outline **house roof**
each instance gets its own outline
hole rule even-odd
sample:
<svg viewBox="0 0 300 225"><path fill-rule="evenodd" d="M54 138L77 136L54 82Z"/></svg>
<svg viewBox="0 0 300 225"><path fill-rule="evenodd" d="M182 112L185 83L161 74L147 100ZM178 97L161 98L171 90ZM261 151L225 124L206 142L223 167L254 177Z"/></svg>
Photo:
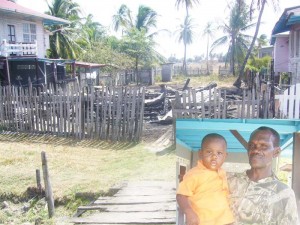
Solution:
<svg viewBox="0 0 300 225"><path fill-rule="evenodd" d="M267 126L272 128L276 130L280 135L280 146L283 151L291 151L293 146L293 132L300 132L300 120L270 119L176 119L176 142L188 149L192 151L198 151L200 148L200 143L204 136L210 133L217 133L223 136L227 140L227 144L228 152L246 152L245 148L237 139L231 131L237 131L247 143L252 132L257 128L261 126Z"/></svg>
<svg viewBox="0 0 300 225"><path fill-rule="evenodd" d="M104 64L90 63L88 62L75 62L75 65L79 67L90 68L98 68L107 66L108 65Z"/></svg>
<svg viewBox="0 0 300 225"><path fill-rule="evenodd" d="M18 15L23 17L21 18L25 18L31 20L37 19L41 19L45 25L62 24L66 24L70 23L69 21L61 18L59 18L45 14L37 12L33 10L24 7L16 3L6 0L0 0L0 10L1 14L8 15Z"/></svg>
<svg viewBox="0 0 300 225"><path fill-rule="evenodd" d="M274 35L280 33L288 31L290 31L292 25L300 23L300 6L293 6L295 7L286 8L279 19L276 23L272 31L272 35L271 42L272 46L275 42L276 38Z"/></svg>

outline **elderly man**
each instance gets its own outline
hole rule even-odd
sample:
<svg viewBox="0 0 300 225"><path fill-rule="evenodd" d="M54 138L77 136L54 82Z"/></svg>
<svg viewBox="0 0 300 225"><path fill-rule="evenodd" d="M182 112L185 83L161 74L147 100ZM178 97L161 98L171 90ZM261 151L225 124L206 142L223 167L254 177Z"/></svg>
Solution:
<svg viewBox="0 0 300 225"><path fill-rule="evenodd" d="M271 128L267 127L261 127L252 132L248 145L248 155L251 168L243 173L228 174L229 190L230 188L233 211L237 222L233 224L244 225L255 225L299 225L298 218L297 208L294 191L290 187L278 180L278 179L272 171L272 160L278 156L280 152L280 145L279 147L280 138L278 132Z"/></svg>

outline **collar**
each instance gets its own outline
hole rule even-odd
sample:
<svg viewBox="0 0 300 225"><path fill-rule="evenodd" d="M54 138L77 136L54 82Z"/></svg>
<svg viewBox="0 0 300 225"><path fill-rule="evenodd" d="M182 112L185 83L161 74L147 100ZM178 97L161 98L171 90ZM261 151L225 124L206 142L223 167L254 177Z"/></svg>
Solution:
<svg viewBox="0 0 300 225"><path fill-rule="evenodd" d="M224 170L220 169L220 168L216 171L207 169L204 165L202 160L198 160L197 166L199 169L213 172L217 172L219 174L217 175L223 176L225 174Z"/></svg>
<svg viewBox="0 0 300 225"><path fill-rule="evenodd" d="M272 182L270 181L278 180L278 179L274 172L272 170L272 172L271 176L264 178L261 179L257 181L254 181L250 180L250 179L247 174L247 170L245 171L243 172L245 173L242 173L245 178L246 179L250 182L259 183Z"/></svg>

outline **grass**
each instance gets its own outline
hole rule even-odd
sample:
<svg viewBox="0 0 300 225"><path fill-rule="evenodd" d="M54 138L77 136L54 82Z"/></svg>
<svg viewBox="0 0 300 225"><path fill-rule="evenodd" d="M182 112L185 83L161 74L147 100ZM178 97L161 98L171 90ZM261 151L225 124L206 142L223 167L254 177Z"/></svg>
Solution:
<svg viewBox="0 0 300 225"><path fill-rule="evenodd" d="M190 78L189 88L190 87L196 88L200 87L203 87L207 85L212 82L216 82L218 86L216 87L231 87L234 82L236 79L236 77L232 76L228 76L224 78L220 78L217 74L210 74L212 75L202 76L189 76L187 77L183 75L178 76L174 76L170 82L161 82L158 79L155 85L164 84L177 86L182 88L188 78Z"/></svg>
<svg viewBox="0 0 300 225"><path fill-rule="evenodd" d="M0 223L8 222L14 224L19 224L26 221L33 222L38 219L45 221L49 224L57 224L51 220L46 220L47 216L47 210L45 207L45 199L37 197L34 191L36 186L35 171L39 168L42 175L41 152L45 150L47 157L50 176L56 207L56 217L70 216L74 214L78 206L87 204L98 197L112 194L109 190L112 186L117 185L128 180L166 180L175 181L175 151L170 149L162 154L157 154L147 151L144 144L124 143L112 143L100 141L89 141L75 142L74 140L62 138L45 136L11 135L0 135L0 202L8 201L11 208L17 208L24 204L29 204L27 211L20 213L12 213L8 210L0 213Z"/></svg>

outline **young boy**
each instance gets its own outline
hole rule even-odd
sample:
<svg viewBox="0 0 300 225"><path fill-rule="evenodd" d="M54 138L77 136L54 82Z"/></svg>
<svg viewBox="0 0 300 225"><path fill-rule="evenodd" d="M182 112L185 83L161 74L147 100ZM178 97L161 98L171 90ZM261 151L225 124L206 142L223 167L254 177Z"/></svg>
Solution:
<svg viewBox="0 0 300 225"><path fill-rule="evenodd" d="M198 153L199 159L197 166L188 171L179 185L176 198L180 208L186 216L186 225L222 225L229 224L234 222L234 218L229 205L229 194L227 180L225 171L221 169L221 167L225 160L227 155L226 148L227 150L227 143L223 136L215 133L212 133L207 135L202 139L201 148Z"/></svg>

